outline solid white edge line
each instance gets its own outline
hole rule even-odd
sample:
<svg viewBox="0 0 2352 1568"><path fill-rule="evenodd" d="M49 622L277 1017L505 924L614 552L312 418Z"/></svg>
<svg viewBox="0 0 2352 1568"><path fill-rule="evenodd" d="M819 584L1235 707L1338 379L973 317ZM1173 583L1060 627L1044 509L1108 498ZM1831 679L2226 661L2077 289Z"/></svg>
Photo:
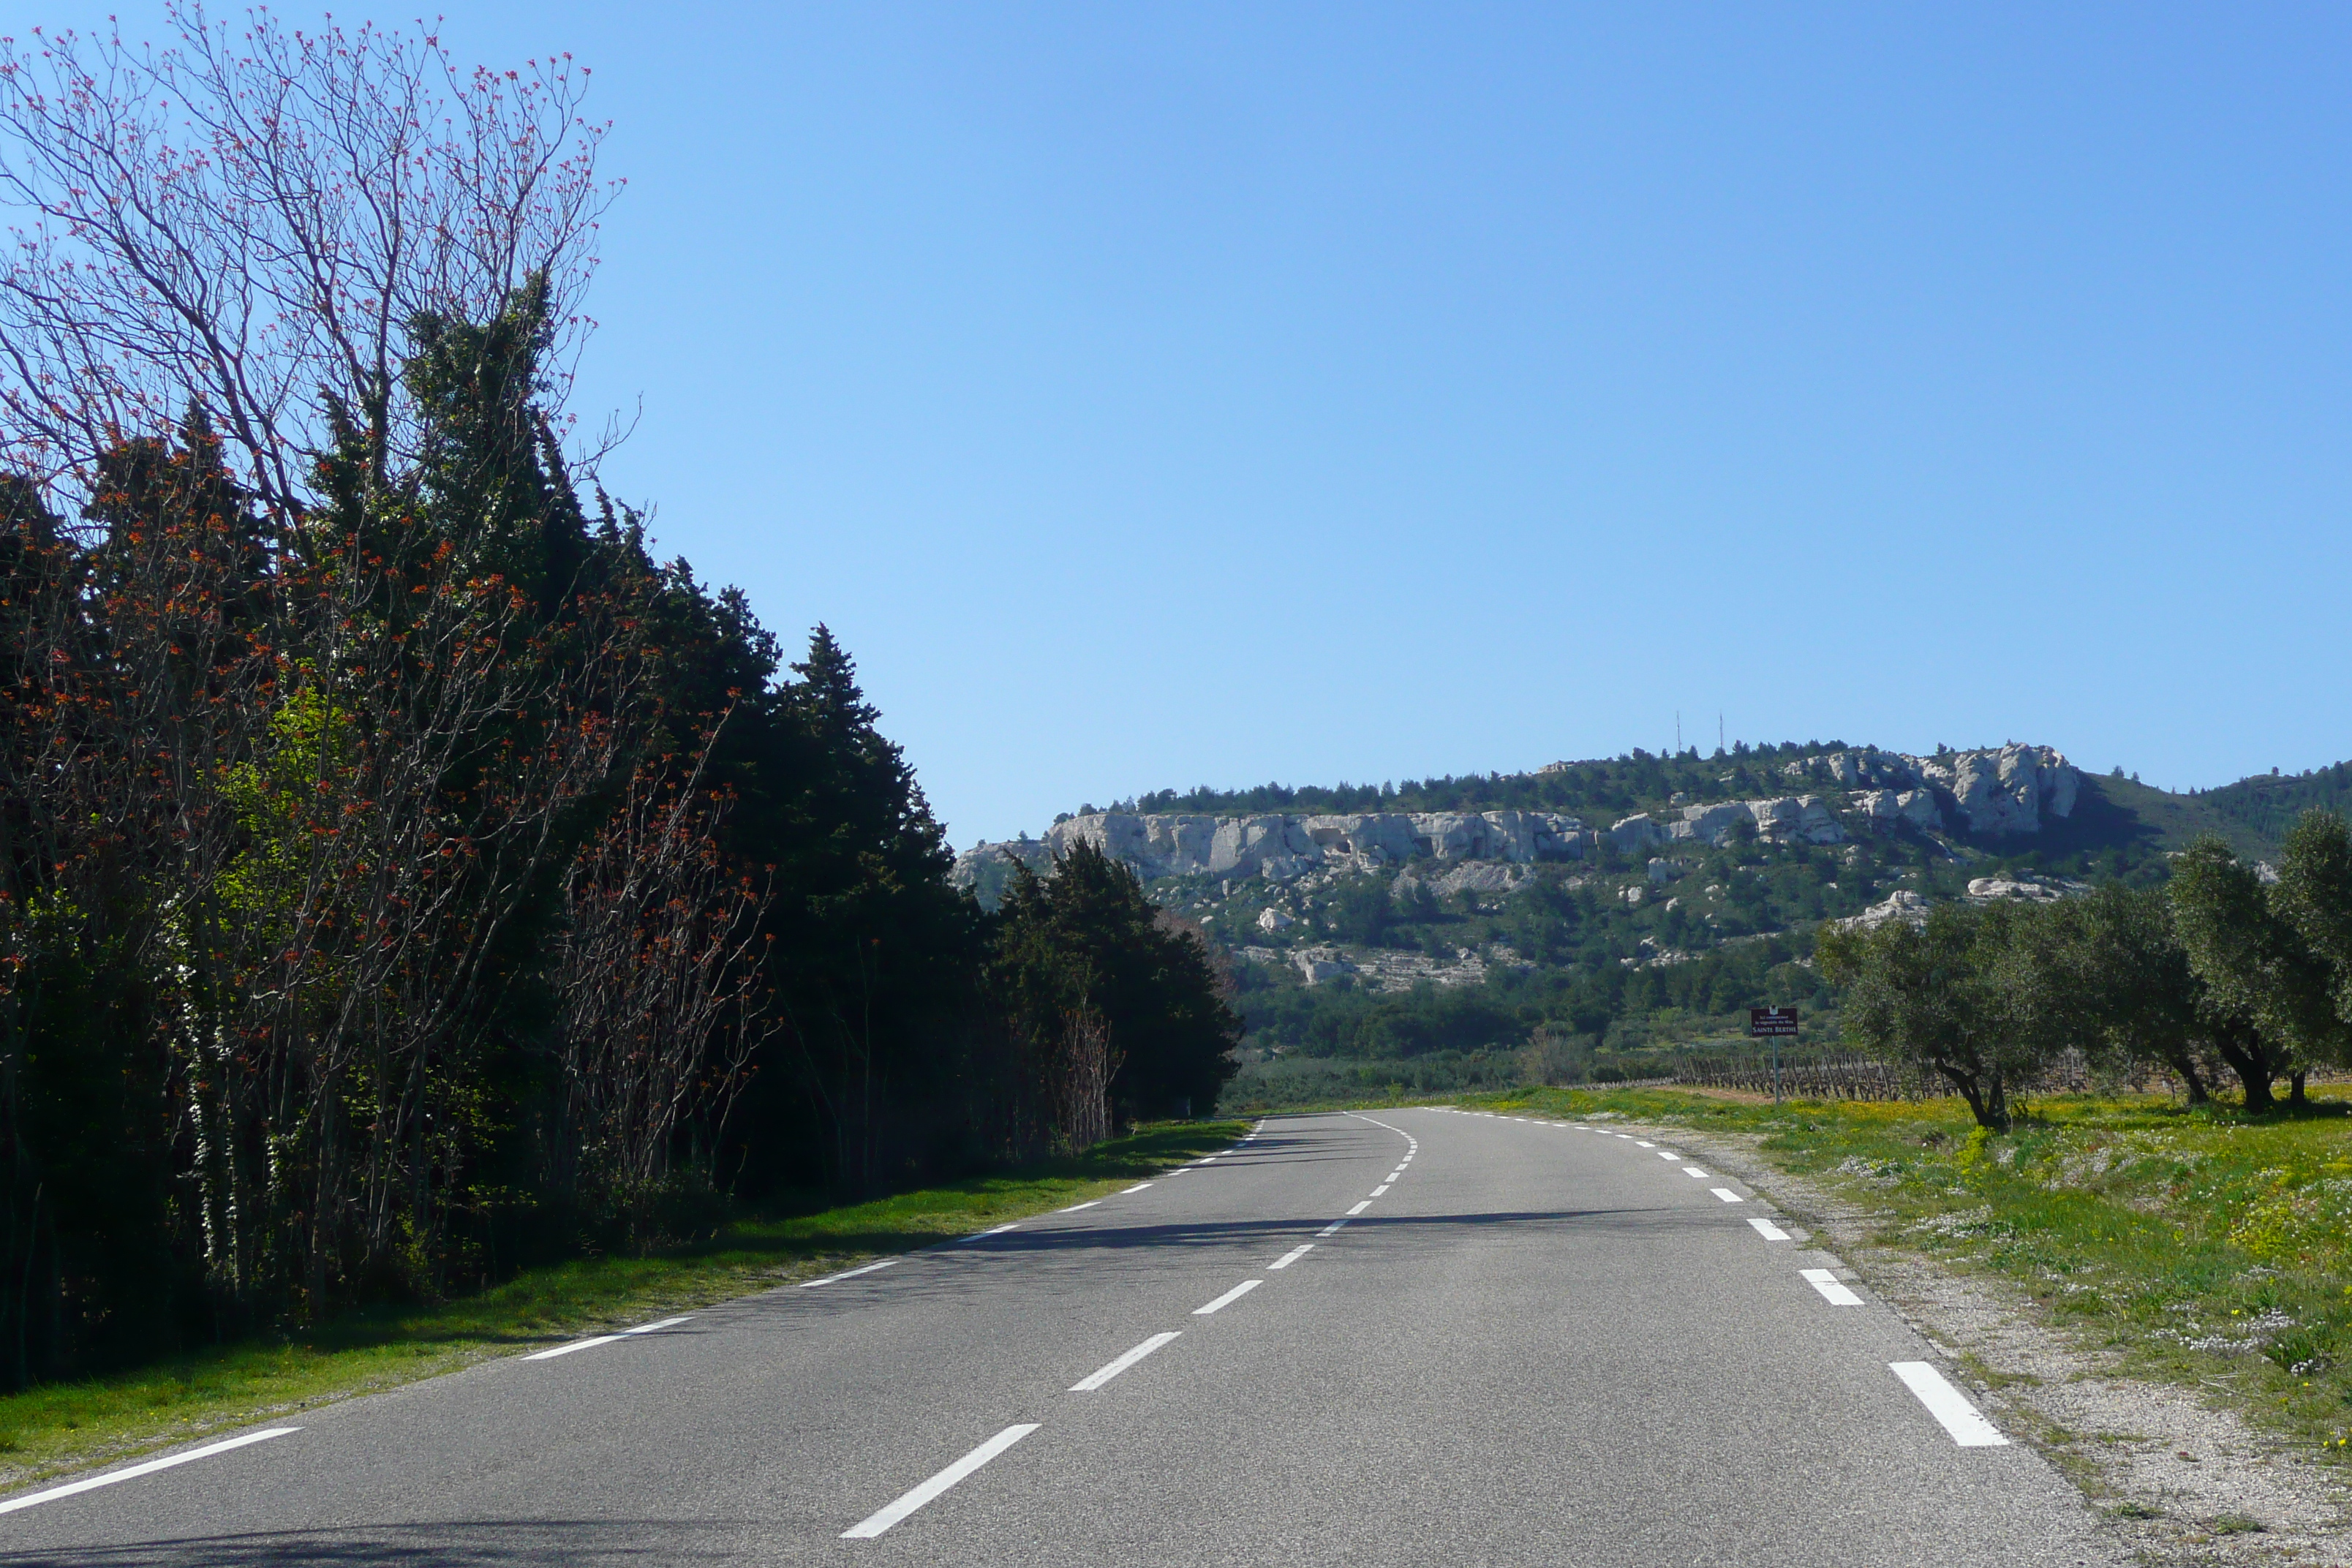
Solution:
<svg viewBox="0 0 2352 1568"><path fill-rule="evenodd" d="M1349 1217L1353 1217L1361 1214L1363 1210L1369 1207L1371 1201L1369 1197L1368 1199L1358 1202L1349 1212Z"/></svg>
<svg viewBox="0 0 2352 1568"><path fill-rule="evenodd" d="M898 1258L887 1258L829 1276L803 1282L800 1288L813 1288L869 1273L896 1265L902 1260Z"/></svg>
<svg viewBox="0 0 2352 1568"><path fill-rule="evenodd" d="M522 1359L529 1361L541 1361L552 1359L576 1352L615 1342L623 1335L614 1333L588 1338L548 1350L525 1355Z"/></svg>
<svg viewBox="0 0 2352 1568"><path fill-rule="evenodd" d="M1123 1190L1119 1195L1129 1195L1142 1191L1153 1184L1151 1182L1147 1181L1134 1185Z"/></svg>
<svg viewBox="0 0 2352 1568"><path fill-rule="evenodd" d="M1244 1281L1203 1306L1194 1310L1192 1315L1211 1315L1237 1300L1265 1282L1261 1279L1253 1279Z"/></svg>
<svg viewBox="0 0 2352 1568"><path fill-rule="evenodd" d="M1713 1194L1725 1203L1732 1204L1744 1202L1740 1195L1725 1187L1711 1188Z"/></svg>
<svg viewBox="0 0 2352 1568"><path fill-rule="evenodd" d="M301 1428L278 1427L249 1433L102 1475L96 1476L0 1502L0 1513L6 1513L138 1478L208 1457L296 1432Z"/></svg>
<svg viewBox="0 0 2352 1568"><path fill-rule="evenodd" d="M1140 1361L1180 1336L1179 1331L1165 1331L1150 1337L1073 1385L1067 1392L1095 1392Z"/></svg>
<svg viewBox="0 0 2352 1568"><path fill-rule="evenodd" d="M1299 1246L1268 1266L1270 1269L1277 1270L1285 1268L1313 1249L1314 1244L1310 1242Z"/></svg>
<svg viewBox="0 0 2352 1568"><path fill-rule="evenodd" d="M1805 1269L1801 1271L1804 1279L1831 1304L1838 1306L1860 1306L1864 1304L1860 1297L1827 1269Z"/></svg>
<svg viewBox="0 0 2352 1568"><path fill-rule="evenodd" d="M1786 1241L1790 1239L1789 1234L1769 1220L1761 1217L1750 1216L1747 1222L1767 1241Z"/></svg>
<svg viewBox="0 0 2352 1568"><path fill-rule="evenodd" d="M1889 1367L1954 1439L1957 1445L1965 1447L2007 1446L2010 1441L1928 1363L1917 1362L1888 1363Z"/></svg>
<svg viewBox="0 0 2352 1568"><path fill-rule="evenodd" d="M841 1534L841 1539L875 1539L1025 1437L1039 1429L1041 1424L1026 1423L1008 1426L945 1468Z"/></svg>

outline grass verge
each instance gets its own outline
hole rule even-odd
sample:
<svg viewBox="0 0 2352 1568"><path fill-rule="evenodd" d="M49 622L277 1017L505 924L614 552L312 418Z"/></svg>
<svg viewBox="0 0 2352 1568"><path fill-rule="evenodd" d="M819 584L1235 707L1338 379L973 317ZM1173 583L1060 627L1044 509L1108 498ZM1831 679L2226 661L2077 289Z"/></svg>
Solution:
<svg viewBox="0 0 2352 1568"><path fill-rule="evenodd" d="M39 1387L0 1398L0 1486L12 1486L194 1439L211 1432L396 1385L593 1331L709 1304L1092 1198L1232 1142L1247 1129L1244 1121L1152 1125L1071 1159L817 1212L734 1223L708 1244L640 1258L591 1258L530 1271L482 1294L429 1307L382 1307L345 1313L312 1330L226 1345L100 1378Z"/></svg>
<svg viewBox="0 0 2352 1568"><path fill-rule="evenodd" d="M1960 1101L1747 1103L1665 1089L1600 1090L1531 1089L1461 1097L1456 1103L1574 1116L1610 1113L1694 1129L1761 1134L1760 1152L1778 1166L1858 1197L1877 1217L1878 1239L2021 1285L2047 1320L2092 1347L2118 1353L2124 1372L2185 1384L2244 1413L2290 1443L2352 1461L2352 1102L2322 1098L2306 1111L2251 1117L2232 1106L2189 1109L2158 1097L2062 1096L2037 1100L2010 1136L1989 1136L1975 1127Z"/></svg>

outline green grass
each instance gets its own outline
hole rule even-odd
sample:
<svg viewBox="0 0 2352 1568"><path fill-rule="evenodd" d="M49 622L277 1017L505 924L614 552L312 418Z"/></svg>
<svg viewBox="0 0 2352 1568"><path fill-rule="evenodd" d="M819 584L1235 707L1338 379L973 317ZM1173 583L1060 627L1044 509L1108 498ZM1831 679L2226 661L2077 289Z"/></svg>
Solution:
<svg viewBox="0 0 2352 1568"><path fill-rule="evenodd" d="M1534 1089L1465 1098L1460 1102L1580 1116L1604 1111L1695 1129L1763 1133L1762 1153L1780 1167L1860 1196L1879 1217L1880 1239L2008 1279L2029 1292L2044 1319L2091 1346L2120 1352L2127 1371L2179 1382L2240 1409L2290 1441L2352 1461L2352 1103L2323 1098L2306 1112L2249 1117L2234 1107L2189 1109L2156 1097L2064 1096L2038 1100L2011 1136L1981 1134L1958 1101L1741 1103L1666 1089L1620 1091Z"/></svg>
<svg viewBox="0 0 2352 1568"><path fill-rule="evenodd" d="M101 1378L43 1386L0 1400L0 1485L12 1485L188 1440L210 1432L447 1372L476 1362L817 1276L875 1256L900 1252L1093 1197L1235 1140L1247 1124L1223 1121L1154 1125L1069 1160L789 1217L742 1220L705 1246L643 1258L596 1258L530 1271L492 1290L440 1305L355 1310L307 1331L221 1347Z"/></svg>

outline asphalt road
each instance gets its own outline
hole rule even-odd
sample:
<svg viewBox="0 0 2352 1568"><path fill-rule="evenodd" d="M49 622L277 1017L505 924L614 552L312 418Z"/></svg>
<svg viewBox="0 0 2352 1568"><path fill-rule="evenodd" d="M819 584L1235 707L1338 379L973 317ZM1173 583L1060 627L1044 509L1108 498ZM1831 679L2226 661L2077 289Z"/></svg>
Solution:
<svg viewBox="0 0 2352 1568"><path fill-rule="evenodd" d="M0 1499L0 1563L61 1563L1647 1564L2076 1564L2115 1560L2077 1493L2026 1445L2000 1440L1914 1332L1738 1182L1615 1131L1431 1109L1272 1119L1236 1150L1118 1195L816 1286L784 1289L551 1356L512 1358L289 1420L288 1431L43 1501Z"/></svg>

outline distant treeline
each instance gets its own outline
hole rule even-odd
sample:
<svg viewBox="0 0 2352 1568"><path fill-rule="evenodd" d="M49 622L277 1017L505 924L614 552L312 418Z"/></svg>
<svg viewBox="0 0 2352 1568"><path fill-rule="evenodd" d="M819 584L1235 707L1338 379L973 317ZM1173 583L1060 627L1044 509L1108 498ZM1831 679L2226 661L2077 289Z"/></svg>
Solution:
<svg viewBox="0 0 2352 1568"><path fill-rule="evenodd" d="M1084 851L989 915L945 880L951 857L919 789L824 626L791 669L743 597L653 559L640 521L582 484L561 447L560 392L599 188L564 78L451 72L433 47L383 34L298 36L260 16L245 37L197 33L175 54L61 43L0 73L1 184L58 222L0 272L0 1384L19 1385L382 1297L435 1297L581 1248L644 1247L706 1230L728 1201L813 1188L858 1192L1094 1142L1118 1121L1210 1105L1238 1030L1198 933L1160 915L1129 870ZM172 149L183 104L226 124L257 102L313 105L335 131ZM129 126L151 137L134 168L84 167ZM458 105L416 108L451 80Z"/></svg>
<svg viewBox="0 0 2352 1568"><path fill-rule="evenodd" d="M1195 814L1420 812L1524 809L1601 816L1661 804L1678 791L1696 800L1738 798L1784 792L1790 784L1782 769L1796 758L1843 748L1843 742L1756 747L1738 742L1731 752L1703 758L1695 747L1677 754L1654 755L1638 749L1621 758L1580 762L1555 773L1466 774L1391 784L1292 786L1272 784L1238 790L1161 790L1114 804L1112 810Z"/></svg>

